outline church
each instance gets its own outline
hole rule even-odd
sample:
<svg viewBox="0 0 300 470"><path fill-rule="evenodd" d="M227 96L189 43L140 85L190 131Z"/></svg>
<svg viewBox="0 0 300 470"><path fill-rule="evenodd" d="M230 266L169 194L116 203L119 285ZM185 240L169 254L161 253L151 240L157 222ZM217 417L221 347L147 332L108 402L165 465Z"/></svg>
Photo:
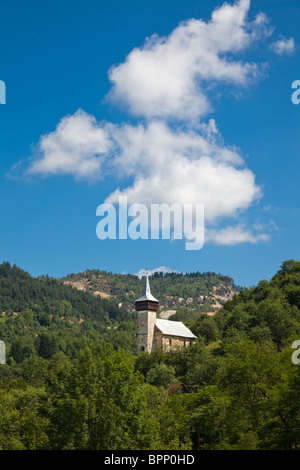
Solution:
<svg viewBox="0 0 300 470"><path fill-rule="evenodd" d="M139 298L135 301L135 308L138 313L138 318L137 349L138 354L144 351L149 353L153 352L155 348L160 348L164 350L167 350L173 347L188 347L195 343L197 337L181 322L160 319L156 318L156 314L159 302L151 293L148 274L146 274L145 286L143 296Z"/></svg>

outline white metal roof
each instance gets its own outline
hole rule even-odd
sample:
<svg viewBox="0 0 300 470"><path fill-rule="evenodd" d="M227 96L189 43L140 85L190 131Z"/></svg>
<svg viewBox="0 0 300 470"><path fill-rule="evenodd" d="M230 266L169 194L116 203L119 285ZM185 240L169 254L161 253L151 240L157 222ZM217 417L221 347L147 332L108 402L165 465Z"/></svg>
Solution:
<svg viewBox="0 0 300 470"><path fill-rule="evenodd" d="M175 336L190 338L198 338L181 322L173 321L161 319L157 319L155 324L157 327L163 334Z"/></svg>
<svg viewBox="0 0 300 470"><path fill-rule="evenodd" d="M151 293L149 281L148 276L148 274L146 274L146 278L144 290L143 296L137 299L136 302L144 301L147 300L151 301L158 302L158 301Z"/></svg>

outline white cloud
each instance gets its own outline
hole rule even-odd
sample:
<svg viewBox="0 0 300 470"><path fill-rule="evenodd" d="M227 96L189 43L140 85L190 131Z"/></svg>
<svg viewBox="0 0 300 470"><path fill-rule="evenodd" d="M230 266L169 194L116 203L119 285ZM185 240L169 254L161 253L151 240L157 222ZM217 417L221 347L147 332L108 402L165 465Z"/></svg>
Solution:
<svg viewBox="0 0 300 470"><path fill-rule="evenodd" d="M160 266L162 267L158 267L151 270L143 268L140 269L136 274L140 279L144 276L146 275L146 270L150 276L155 273L157 272L159 273L161 272L165 274L168 273L178 273L178 271L172 269L165 266Z"/></svg>
<svg viewBox="0 0 300 470"><path fill-rule="evenodd" d="M42 136L39 147L42 157L33 161L27 174L55 174L62 173L71 174L78 178L99 179L102 174L112 174L122 179L133 178L133 184L121 191L117 189L107 197L106 202L117 203L120 195L126 195L129 203L157 203L204 204L206 224L214 223L225 217L238 215L261 197L261 189L255 182L255 174L245 167L238 149L225 145L216 127L214 120L202 125L197 132L172 129L162 122L152 122L147 126L140 124L136 126L125 125L120 126L105 122L99 123L91 116L80 110L73 115L63 118L54 132Z"/></svg>
<svg viewBox="0 0 300 470"><path fill-rule="evenodd" d="M205 220L210 223L214 222L218 219L227 216L235 216L242 210L246 210L250 205L261 197L261 190L255 183L255 175L248 169L238 169L231 165L218 161L210 156L204 156L194 160L175 154L172 159L167 159L160 163L159 171L155 160L151 168L150 160L145 158L147 165L136 174L133 185L122 191L116 190L107 198L106 202L117 203L120 195L127 196L129 203L141 202L150 204L155 203L159 204L164 202L170 205L174 203L189 204L193 203L204 204L205 208Z"/></svg>
<svg viewBox="0 0 300 470"><path fill-rule="evenodd" d="M114 162L122 175L134 176L134 183L122 191L118 189L107 198L106 202L116 203L120 195L126 195L129 203L160 203L164 202L170 205L174 203L187 204L195 203L204 204L205 208L205 220L209 223L226 216L234 216L241 210L245 210L262 196L260 187L256 185L254 174L248 169L244 168L244 162L238 150L225 145L216 128L214 121L210 121L208 125L202 127L202 133L188 132L172 130L165 124L159 122L151 123L147 128L141 125L137 127L125 126L112 133L118 144L119 152Z"/></svg>
<svg viewBox="0 0 300 470"><path fill-rule="evenodd" d="M42 137L38 147L42 153L41 157L33 161L27 174L72 174L78 178L99 179L103 173L118 176L123 179L133 177L134 183L121 192L116 189L105 202L116 203L120 194L128 196L128 203L164 203L172 204L177 201L183 204L197 203L205 205L205 217L208 222L214 222L219 218L236 215L240 210L245 210L261 196L261 190L255 183L255 175L248 169L244 168L244 162L238 150L226 145L223 141L213 120L196 131L171 130L164 122L152 122L147 126L140 124L136 126L125 125L119 126L104 122L98 123L95 118L80 110L73 115L63 118L54 131Z"/></svg>
<svg viewBox="0 0 300 470"><path fill-rule="evenodd" d="M212 13L211 20L206 23L200 19L191 19L182 23L167 37L161 37L154 35L147 40L143 47L133 49L124 62L111 68L109 76L113 86L108 96L111 100L118 103L123 102L133 115L151 118L161 117L174 120L180 119L188 120L204 116L212 109L207 90L213 85L220 82L224 84L245 85L259 73L256 63L245 62L234 58L237 53L246 49L263 35L268 35L270 30L266 16L260 13L253 22L247 21L247 16L250 5L250 0L241 0L231 5L226 3Z"/></svg>
<svg viewBox="0 0 300 470"><path fill-rule="evenodd" d="M79 109L74 115L64 117L59 123L55 131L41 136L39 143L36 150L37 154L27 170L27 175L39 174L47 176L57 174L70 174L78 178L83 178L98 179L101 174L101 167L111 146L111 142L106 131L94 117Z"/></svg>
<svg viewBox="0 0 300 470"><path fill-rule="evenodd" d="M272 43L271 46L274 52L279 55L283 55L287 54L288 55L292 54L295 50L295 42L293 38L288 39L284 37Z"/></svg>
<svg viewBox="0 0 300 470"><path fill-rule="evenodd" d="M236 226L229 226L225 228L217 230L212 229L207 231L206 236L206 241L212 242L218 245L227 245L227 246L244 243L248 243L255 244L261 241L267 242L271 237L267 234L261 233L253 234L251 230L247 229L244 225L240 224Z"/></svg>
<svg viewBox="0 0 300 470"><path fill-rule="evenodd" d="M211 156L215 161L237 165L244 165L243 160L238 149L232 146L226 145L217 129L215 121L212 118L207 124L203 124L198 127L197 131L192 129L170 128L166 123L159 121L152 121L145 125L139 124L135 126L127 125L119 126L108 124L106 128L110 130L110 134L115 143L115 164L120 170L122 174L137 175L142 171L148 174L157 170L161 170L162 167L181 157L186 158L192 161L204 156Z"/></svg>

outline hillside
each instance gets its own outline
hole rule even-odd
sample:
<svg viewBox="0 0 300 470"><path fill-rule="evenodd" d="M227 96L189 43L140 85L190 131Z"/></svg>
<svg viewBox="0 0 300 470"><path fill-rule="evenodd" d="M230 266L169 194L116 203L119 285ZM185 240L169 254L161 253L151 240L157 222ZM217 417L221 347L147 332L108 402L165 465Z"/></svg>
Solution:
<svg viewBox="0 0 300 470"><path fill-rule="evenodd" d="M0 306L3 312L0 318L0 338L5 338L8 348L8 364L0 366L0 450L139 450L203 450L299 450L300 394L300 364L292 360L292 354L299 358L299 353L291 346L300 336L300 261L289 260L284 262L279 270L270 281L263 280L256 287L245 289L224 304L214 316L199 315L188 324L199 339L192 347L163 351L158 348L152 354L144 353L136 356L134 350L135 326L134 315L117 305L115 299L102 299L89 292L84 292L48 278L35 279L23 271L6 263L0 266Z"/></svg>
<svg viewBox="0 0 300 470"><path fill-rule="evenodd" d="M95 341L103 343L110 342L116 347L120 346L130 352L135 352L135 342L136 314L130 312L119 306L115 299L103 299L95 296L89 292L83 292L47 276L38 278L34 278L28 273L17 267L6 262L0 265L0 337L7 345L8 354L12 353L13 358L18 362L35 353L49 358L58 351L63 351L73 358L81 348Z"/></svg>
<svg viewBox="0 0 300 470"><path fill-rule="evenodd" d="M150 277L151 287L152 294L159 300L159 315L163 318L168 318L176 313L180 309L187 308L205 313L214 313L217 309L221 308L224 303L235 295L236 291L232 278L209 272L200 274L200 272L187 274L177 273L156 273ZM134 309L134 303L135 299L142 295L144 281L139 279L138 276L126 274L115 274L104 271L96 270L88 270L84 272L76 274L70 274L61 280L64 284L73 286L80 290L90 292L102 298L113 298L117 300L119 305L123 307L131 313Z"/></svg>
<svg viewBox="0 0 300 470"><path fill-rule="evenodd" d="M120 275L94 270L78 274L73 274L62 280L55 279L45 276L35 278L21 269L4 262L0 267L0 338L6 343L8 356L19 363L32 355L36 354L47 359L51 358L56 352L61 351L73 358L77 356L79 350L92 342L112 344L114 348L121 347L130 354L136 354L137 314L134 309L134 300L142 294L144 281L133 275ZM173 273L168 275L156 274L151 277L151 286L153 294L160 300L160 314L164 319L173 314L172 319L181 321L196 320L202 313L209 312L214 313L223 303L234 295L231 278L210 273L178 274Z"/></svg>

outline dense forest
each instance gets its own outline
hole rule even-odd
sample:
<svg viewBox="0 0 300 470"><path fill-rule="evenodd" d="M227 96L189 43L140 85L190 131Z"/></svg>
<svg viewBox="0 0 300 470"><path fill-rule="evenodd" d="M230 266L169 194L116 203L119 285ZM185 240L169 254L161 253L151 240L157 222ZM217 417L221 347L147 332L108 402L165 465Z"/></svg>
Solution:
<svg viewBox="0 0 300 470"><path fill-rule="evenodd" d="M4 263L0 267L0 338L7 344L7 365L0 365L0 449L84 449L107 450L160 449L240 450L300 449L300 365L292 361L292 343L300 338L300 261L286 260L270 281L261 281L257 286L240 291L212 316L194 310L191 316L186 306L177 312L198 337L196 344L188 348L135 355L136 313L119 306L116 298L102 299L87 291L80 291L58 280L47 278L35 279L17 267ZM154 296L156 291L152 282Z"/></svg>

